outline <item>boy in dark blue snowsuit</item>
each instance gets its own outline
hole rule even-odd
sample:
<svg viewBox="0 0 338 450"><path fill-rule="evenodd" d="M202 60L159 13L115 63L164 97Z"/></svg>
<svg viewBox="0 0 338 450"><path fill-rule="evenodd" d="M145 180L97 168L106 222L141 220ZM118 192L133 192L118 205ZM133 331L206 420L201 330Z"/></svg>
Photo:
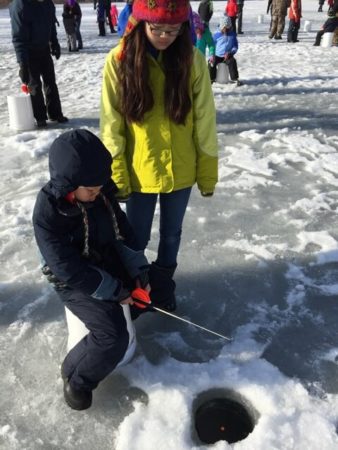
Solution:
<svg viewBox="0 0 338 450"><path fill-rule="evenodd" d="M91 406L93 389L113 370L123 357L128 346L129 337L121 304L134 304L129 292L136 287L142 287L149 290L148 279L148 263L142 251L133 251L133 233L124 213L115 198L116 187L111 178L111 155L98 138L88 131L80 129L64 133L55 140L50 149L49 156L50 181L40 190L36 202L33 215L34 232L39 249L45 262L43 272L52 284L66 307L84 323L90 332L67 355L62 365L62 376L64 380L64 394L67 404L74 409L81 410Z"/></svg>

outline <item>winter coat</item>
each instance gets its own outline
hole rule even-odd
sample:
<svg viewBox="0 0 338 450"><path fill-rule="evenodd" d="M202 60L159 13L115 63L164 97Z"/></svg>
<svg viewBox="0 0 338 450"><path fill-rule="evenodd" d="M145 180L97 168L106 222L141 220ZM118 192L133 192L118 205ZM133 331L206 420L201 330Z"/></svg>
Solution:
<svg viewBox="0 0 338 450"><path fill-rule="evenodd" d="M197 48L193 49L193 62L191 70L190 94L192 109L188 114L184 125L179 125L171 121L165 112L163 99L165 76L162 67L162 53L160 52L157 60L147 53L150 81L154 97L154 107L145 114L143 123L127 123L119 111L118 80L118 56L122 48L118 46L108 54L104 67L100 119L101 139L113 156L113 177L121 196L127 196L132 192L155 193L167 193L193 186L196 181L201 192L213 192L217 179L217 143L215 109L208 70L203 56Z"/></svg>
<svg viewBox="0 0 338 450"><path fill-rule="evenodd" d="M118 21L118 12L117 8L115 4L112 4L110 10L110 14L112 25L115 27L117 25Z"/></svg>
<svg viewBox="0 0 338 450"><path fill-rule="evenodd" d="M75 130L64 134L55 140L51 147L49 160L51 179L39 192L33 212L33 223L35 236L41 255L57 281L56 286L65 296L70 289L81 292L98 300L112 300L117 299L122 287L122 283L129 279L133 279L143 273L147 267L147 261L143 253L133 250L133 233L114 195L116 187L111 180L111 156L97 138L94 146L88 130ZM64 197L78 186L98 186L103 185L102 191L109 206L108 208L103 197L97 197L94 202L80 204L85 212L75 203L71 203ZM88 231L87 241L89 247L86 248L86 227Z"/></svg>
<svg viewBox="0 0 338 450"><path fill-rule="evenodd" d="M271 15L274 16L281 16L285 17L287 14L287 10L290 5L291 1L292 0L272 0L271 9Z"/></svg>
<svg viewBox="0 0 338 450"><path fill-rule="evenodd" d="M211 0L202 0L199 5L198 9L198 13L203 23L208 24L213 14L213 5Z"/></svg>
<svg viewBox="0 0 338 450"><path fill-rule="evenodd" d="M224 57L226 54L230 54L234 55L238 50L238 42L236 34L234 31L230 31L225 34L219 31L215 33L213 37L215 44L215 52L216 56L220 57Z"/></svg>
<svg viewBox="0 0 338 450"><path fill-rule="evenodd" d="M56 27L55 7L52 0L13 0L9 7L12 31L12 40L16 54L18 64L28 62L32 54L37 55L44 53L51 43L52 46L58 46Z"/></svg>
<svg viewBox="0 0 338 450"><path fill-rule="evenodd" d="M238 13L238 9L237 5L236 0L228 0L228 1L225 8L225 14L229 17L236 17Z"/></svg>
<svg viewBox="0 0 338 450"><path fill-rule="evenodd" d="M205 56L207 47L209 50L209 56L214 56L215 54L215 44L209 28L208 26L205 26L204 31L200 39L197 38L196 46Z"/></svg>
<svg viewBox="0 0 338 450"><path fill-rule="evenodd" d="M80 18L81 20L82 14L81 8L78 2L75 2L74 6L72 8L70 5L66 4L64 4L63 8L63 12L62 16L65 17L73 16L74 17L76 22L78 22Z"/></svg>
<svg viewBox="0 0 338 450"><path fill-rule="evenodd" d="M75 33L76 31L76 26L75 19L72 15L68 16L63 15L63 22L66 34L71 35Z"/></svg>
<svg viewBox="0 0 338 450"><path fill-rule="evenodd" d="M289 9L289 13L288 16L290 20L294 20L295 22L299 22L302 16L301 13L302 13L302 9L301 0L291 0L291 4Z"/></svg>
<svg viewBox="0 0 338 450"><path fill-rule="evenodd" d="M325 33L330 32L334 32L338 26L338 17L332 17L334 18L329 18L324 24L322 28Z"/></svg>

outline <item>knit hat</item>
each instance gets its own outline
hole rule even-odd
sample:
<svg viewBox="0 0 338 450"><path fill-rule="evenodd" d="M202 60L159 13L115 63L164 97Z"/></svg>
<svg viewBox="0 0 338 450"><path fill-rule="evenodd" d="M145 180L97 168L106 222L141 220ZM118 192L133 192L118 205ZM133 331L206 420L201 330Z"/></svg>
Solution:
<svg viewBox="0 0 338 450"><path fill-rule="evenodd" d="M74 7L75 3L75 0L67 0L67 4L71 7Z"/></svg>
<svg viewBox="0 0 338 450"><path fill-rule="evenodd" d="M193 13L193 23L195 31L199 30L199 31L203 33L204 29L204 25L198 13L194 12Z"/></svg>
<svg viewBox="0 0 338 450"><path fill-rule="evenodd" d="M125 37L134 30L137 25L142 21L147 21L155 23L173 24L182 23L189 20L191 7L190 6L189 0L134 0L132 8L132 13L128 19L123 36L120 43L121 48L117 56L120 61L124 58L125 46Z"/></svg>
<svg viewBox="0 0 338 450"><path fill-rule="evenodd" d="M222 30L225 28L229 29L232 28L232 24L231 19L229 16L223 15L225 16L221 17L219 25L219 29Z"/></svg>
<svg viewBox="0 0 338 450"><path fill-rule="evenodd" d="M132 10L132 16L138 21L146 21L154 23L176 24L185 22L189 20L190 8L189 0L134 0Z"/></svg>

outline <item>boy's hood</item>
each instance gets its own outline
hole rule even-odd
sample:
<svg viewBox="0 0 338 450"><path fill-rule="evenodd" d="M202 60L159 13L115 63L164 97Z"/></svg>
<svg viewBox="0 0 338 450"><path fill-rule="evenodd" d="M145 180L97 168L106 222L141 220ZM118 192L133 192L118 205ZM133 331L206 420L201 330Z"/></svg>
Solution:
<svg viewBox="0 0 338 450"><path fill-rule="evenodd" d="M112 173L111 168L112 158L109 152L99 139L92 133L87 130L81 129L64 133L57 138L50 147L49 154L49 167L51 183L51 188L54 196L57 198L63 197L76 189L80 186L99 186L107 184L111 179Z"/></svg>

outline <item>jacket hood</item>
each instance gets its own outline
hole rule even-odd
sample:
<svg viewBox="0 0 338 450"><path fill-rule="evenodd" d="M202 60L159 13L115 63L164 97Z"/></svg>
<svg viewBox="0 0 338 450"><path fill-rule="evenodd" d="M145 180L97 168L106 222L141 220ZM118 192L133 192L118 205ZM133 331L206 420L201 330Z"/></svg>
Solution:
<svg viewBox="0 0 338 450"><path fill-rule="evenodd" d="M50 147L49 154L49 165L52 193L57 198L63 197L69 193L75 190L80 186L87 186L85 187L105 185L111 180L112 172L111 170L112 158L109 152L99 139L92 133L87 130L81 129L64 133L57 138Z"/></svg>

